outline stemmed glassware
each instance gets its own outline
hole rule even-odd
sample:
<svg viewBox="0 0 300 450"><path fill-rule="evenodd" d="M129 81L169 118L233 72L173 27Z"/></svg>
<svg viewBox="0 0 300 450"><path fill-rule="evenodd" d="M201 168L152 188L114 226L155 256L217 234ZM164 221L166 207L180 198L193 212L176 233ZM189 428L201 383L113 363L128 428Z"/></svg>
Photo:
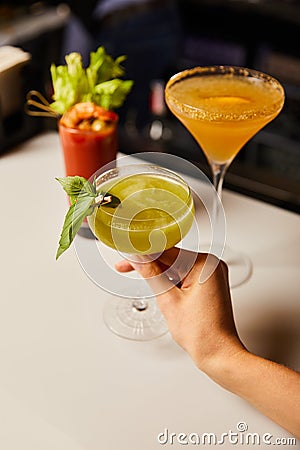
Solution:
<svg viewBox="0 0 300 450"><path fill-rule="evenodd" d="M103 201L88 218L88 224L98 240L83 241L77 238L76 248L79 259L88 276L105 291L112 294L104 309L104 319L110 330L122 337L135 340L149 340L164 334L168 329L154 298L156 294L149 286L147 282L134 272L127 275L119 273L114 269L114 264L122 257L130 261L142 263L158 258L159 254L181 242L190 229L194 221L194 206L192 192L184 179L175 172L155 164L142 163L123 165L106 170L101 169L94 174L97 192L106 199L111 196L119 201L113 204ZM166 269L163 276L167 281L172 280L171 270Z"/></svg>
<svg viewBox="0 0 300 450"><path fill-rule="evenodd" d="M184 125L194 137L205 154L213 175L213 183L220 198L222 194L222 185L225 174L229 166L242 147L260 130L279 114L284 104L284 90L280 82L269 75L258 71L242 67L228 66L204 66L185 70L172 76L166 85L165 92L166 103L172 112ZM233 288L243 283L251 273L251 261L247 256L233 250L226 245L224 254L224 258L229 266L230 284ZM214 214L218 215L218 207L216 206Z"/></svg>

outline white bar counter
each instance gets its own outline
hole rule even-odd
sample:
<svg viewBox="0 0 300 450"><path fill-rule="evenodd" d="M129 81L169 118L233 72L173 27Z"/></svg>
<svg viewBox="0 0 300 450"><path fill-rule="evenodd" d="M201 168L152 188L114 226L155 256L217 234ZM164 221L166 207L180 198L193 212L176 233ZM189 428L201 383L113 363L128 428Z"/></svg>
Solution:
<svg viewBox="0 0 300 450"><path fill-rule="evenodd" d="M214 433L220 442L215 445L228 449L248 447L241 441L247 433L256 433L262 439L258 448L277 448L276 439L283 439L281 447L300 448L300 443L286 443L292 437L283 429L262 415L243 400L219 387L196 368L188 356L172 340L169 334L152 341L138 342L122 339L109 331L102 320L102 308L108 295L91 281L82 270L73 247L56 262L55 255L63 219L67 209L67 200L55 178L65 174L58 136L54 131L35 137L0 157L1 202L0 371L0 450L146 450L194 448L210 448L214 445L181 444L177 439L178 435ZM300 371L300 250L300 221L298 215L225 190L224 201L230 243L250 256L253 264L253 274L246 283L232 291L235 318L241 337L248 349ZM237 433L239 441L221 443L221 434ZM158 435L176 433L176 439L168 438L168 443L158 442ZM261 442L266 432L273 436L268 443Z"/></svg>

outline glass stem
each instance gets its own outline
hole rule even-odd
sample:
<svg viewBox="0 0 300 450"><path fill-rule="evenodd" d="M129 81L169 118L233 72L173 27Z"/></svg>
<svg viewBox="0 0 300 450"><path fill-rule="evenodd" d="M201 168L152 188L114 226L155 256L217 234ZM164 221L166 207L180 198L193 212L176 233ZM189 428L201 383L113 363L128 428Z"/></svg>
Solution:
<svg viewBox="0 0 300 450"><path fill-rule="evenodd" d="M222 206L222 192L223 182L226 171L229 164L228 163L220 164L212 162L211 165L213 177L213 182L215 189L217 193L217 196L214 196L212 215L212 220L213 226L217 226L219 219L220 209ZM216 197L218 196L219 198Z"/></svg>
<svg viewBox="0 0 300 450"><path fill-rule="evenodd" d="M134 308L138 311L145 311L148 307L148 302L144 300L138 299L134 299L132 303L133 308Z"/></svg>
<svg viewBox="0 0 300 450"><path fill-rule="evenodd" d="M219 195L220 200L222 200L222 190L224 177L228 166L228 163L221 164L212 162L211 165L213 176L213 183L218 195Z"/></svg>

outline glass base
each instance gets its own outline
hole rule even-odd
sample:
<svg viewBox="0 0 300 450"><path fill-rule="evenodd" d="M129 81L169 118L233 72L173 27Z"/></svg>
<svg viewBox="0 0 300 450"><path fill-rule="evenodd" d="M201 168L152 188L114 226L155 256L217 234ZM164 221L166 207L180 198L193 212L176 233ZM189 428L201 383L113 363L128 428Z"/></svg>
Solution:
<svg viewBox="0 0 300 450"><path fill-rule="evenodd" d="M252 275L252 263L249 257L245 254L237 251L231 248L226 246L224 252L222 256L222 260L224 260L228 266L229 272L229 282L231 289L239 286L246 282Z"/></svg>
<svg viewBox="0 0 300 450"><path fill-rule="evenodd" d="M77 233L78 235L87 239L96 239L95 235L93 233L87 223L83 222Z"/></svg>
<svg viewBox="0 0 300 450"><path fill-rule="evenodd" d="M136 299L128 299L113 297L107 301L104 307L103 314L104 322L111 331L122 338L139 341L148 341L159 337L168 332L168 328L166 322L157 305L155 299L146 300Z"/></svg>
<svg viewBox="0 0 300 450"><path fill-rule="evenodd" d="M226 245L222 254L221 259L227 264L229 273L229 282L230 288L234 288L239 286L243 284L248 280L249 280L252 274L253 268L251 260L246 254L237 251ZM201 245L201 252L210 252L210 244ZM217 256L220 258L220 255Z"/></svg>

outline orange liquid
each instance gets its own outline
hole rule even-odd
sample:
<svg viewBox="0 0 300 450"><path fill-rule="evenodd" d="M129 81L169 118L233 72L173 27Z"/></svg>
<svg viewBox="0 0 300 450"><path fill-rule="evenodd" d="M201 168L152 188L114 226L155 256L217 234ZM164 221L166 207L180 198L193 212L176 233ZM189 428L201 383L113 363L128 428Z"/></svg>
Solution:
<svg viewBox="0 0 300 450"><path fill-rule="evenodd" d="M256 133L277 116L282 108L284 100L283 90L273 83L265 83L261 80L239 76L204 75L183 79L170 86L166 92L166 101L173 114L182 122L198 142L209 161L222 164L232 161L235 156L248 140L253 137Z"/></svg>

